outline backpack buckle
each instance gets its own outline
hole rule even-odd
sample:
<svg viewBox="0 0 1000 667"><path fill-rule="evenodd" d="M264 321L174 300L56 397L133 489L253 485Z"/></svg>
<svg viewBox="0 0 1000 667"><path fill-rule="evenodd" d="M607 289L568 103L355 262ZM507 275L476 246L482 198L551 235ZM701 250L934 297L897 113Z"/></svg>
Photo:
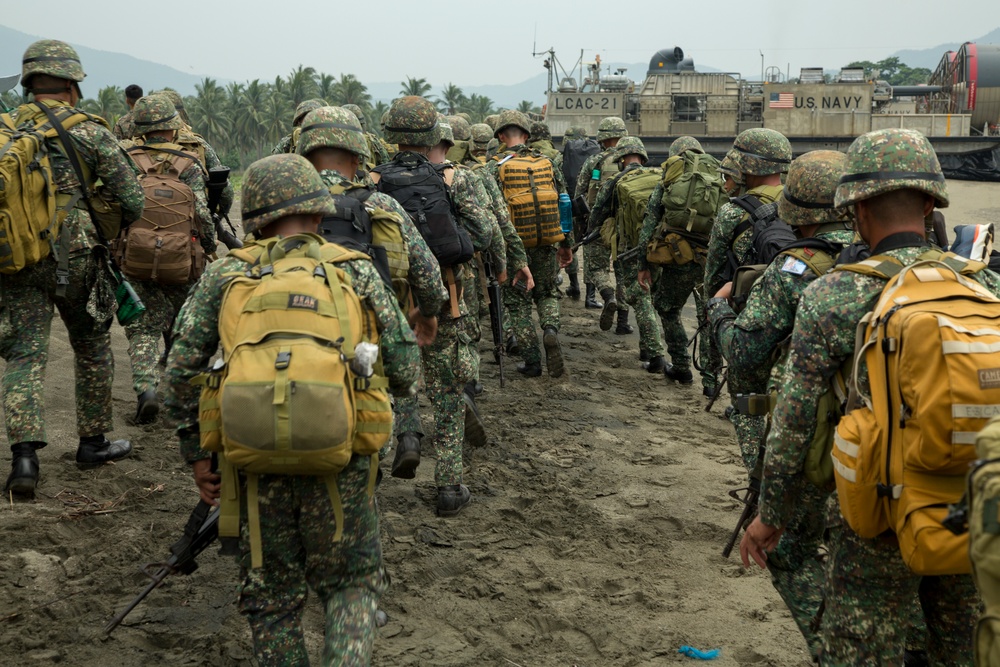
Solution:
<svg viewBox="0 0 1000 667"><path fill-rule="evenodd" d="M359 392L362 391L367 391L370 387L371 383L371 379L365 377L355 376L354 381L354 390Z"/></svg>
<svg viewBox="0 0 1000 667"><path fill-rule="evenodd" d="M290 363L291 351L282 351L277 354L275 365L275 369L280 370L287 369Z"/></svg>
<svg viewBox="0 0 1000 667"><path fill-rule="evenodd" d="M69 270L61 268L57 268L56 273L56 286L67 286L70 284L69 277Z"/></svg>

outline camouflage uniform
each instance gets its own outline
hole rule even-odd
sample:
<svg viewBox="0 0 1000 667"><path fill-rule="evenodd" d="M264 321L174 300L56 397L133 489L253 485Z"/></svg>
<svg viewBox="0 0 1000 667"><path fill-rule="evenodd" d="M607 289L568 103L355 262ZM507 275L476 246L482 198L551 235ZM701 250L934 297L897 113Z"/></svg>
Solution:
<svg viewBox="0 0 1000 667"><path fill-rule="evenodd" d="M547 357L558 349L558 342L553 343L560 327L558 292L555 281L557 271L556 246L540 246L526 250L527 263L536 284L529 294L511 286L505 286L503 292L504 304L509 317L512 330L519 343L522 358L526 366L541 366L541 353L538 337L532 318L532 302L537 310L539 323L543 330L549 329L554 330L546 344ZM499 170L499 159L507 154L528 155L533 151L524 144L506 149L485 165L484 170L497 184L498 190L502 191ZM498 121L498 133L506 127L514 125L528 132L528 122L520 112L506 111ZM562 374L561 350L557 361L554 355L550 359L549 373L556 377ZM556 190L560 193L565 193L565 185L561 171L553 166L553 173ZM572 234L559 243L559 247L570 247L572 243Z"/></svg>
<svg viewBox="0 0 1000 667"><path fill-rule="evenodd" d="M133 122L133 111L131 110L118 118L113 127L112 131L116 138L120 140L127 140L132 138L135 133L135 126Z"/></svg>
<svg viewBox="0 0 1000 667"><path fill-rule="evenodd" d="M493 138L493 130L485 122L471 125L470 130L473 156L485 160L488 145Z"/></svg>
<svg viewBox="0 0 1000 667"><path fill-rule="evenodd" d="M139 398L138 421L145 423L153 419L158 411L155 401L155 394L159 381L158 363L160 358L159 342L170 334L175 317L186 299L190 285L161 285L153 281L131 280L131 284L146 307L145 314L124 327L129 344L128 351L132 367L133 389ZM148 135L153 132L164 130L178 131L185 127L172 103L165 97L156 95L143 98L136 102L135 115L139 133L143 136L145 147L160 147L174 151L181 151L182 147L163 138ZM201 239L207 255L215 251L214 225L207 206L207 193L205 175L195 155L189 154L193 160L179 175L179 180L193 191L196 222L201 231ZM155 163L169 162L173 155L161 151L147 150L146 154Z"/></svg>
<svg viewBox="0 0 1000 667"><path fill-rule="evenodd" d="M383 567L375 499L368 494L370 458L355 455L336 479L343 508L343 539L334 541L337 526L324 477L260 474L258 494L263 567L251 569L245 488L241 490L241 581L238 606L248 619L253 636L256 656L261 665L296 665L309 663L300 622L309 586L319 595L325 607L326 635L323 664L369 664L373 645L377 602L389 582ZM179 425L181 457L190 464L209 455L198 447L198 393L188 383L208 365L220 342L217 327L229 272L242 271L246 265L240 258L228 256L210 265L177 318L175 343L169 356L167 408ZM253 232L287 215L332 214L334 205L330 197L291 204L289 199L323 188L317 173L304 157L283 154L258 161L247 170L242 195L245 226ZM352 287L373 311L379 323L382 360L393 394L410 395L416 389L418 355L415 340L395 299L368 261L352 260L338 265L351 277ZM273 205L277 210L250 219L247 212Z"/></svg>
<svg viewBox="0 0 1000 667"><path fill-rule="evenodd" d="M293 132L281 138L277 144L271 150L271 155L286 153L291 153L295 152L295 143L294 145L295 134L294 129L300 126L304 118L309 112L322 107L329 106L327 101L317 98L300 102L297 106L294 113L292 122Z"/></svg>
<svg viewBox="0 0 1000 667"><path fill-rule="evenodd" d="M928 626L928 655L931 664L972 665L971 639L979 602L970 575L925 577L913 574L903 562L895 536L890 531L874 539L862 539L845 525L833 535L828 563L826 605L823 617L823 665L901 664L910 619L909 606L918 594ZM854 353L857 322L873 307L885 284L883 280L846 271L835 271L813 281L800 296L789 353L781 378L782 389L767 444L759 519L768 526L783 527L793 520L805 483L802 467L807 446L813 435L817 401L826 392L831 377ZM834 204L845 207L891 190L912 188L934 196L940 208L949 204L938 160L926 138L910 130L882 130L858 137L848 151L846 174L869 177L840 183ZM876 246L872 253L890 255L905 265L912 264L927 247L921 233L905 232L886 237L879 245L890 248L883 253ZM1000 278L986 269L971 277L1000 297ZM862 360L857 380L863 392L867 384L867 370ZM892 179L891 172L912 174L911 178Z"/></svg>
<svg viewBox="0 0 1000 667"><path fill-rule="evenodd" d="M561 152L554 147L548 126L544 122L531 122L529 147L540 152L551 159L561 171Z"/></svg>
<svg viewBox="0 0 1000 667"><path fill-rule="evenodd" d="M697 319L700 324L706 320L705 305L701 286L704 279L704 267L698 260L682 265L667 265L651 267L646 260L645 253L639 252L639 270L650 270L653 306L661 318L666 346L671 359L672 372L681 373L691 372L691 353L688 346L688 337L681 320L681 313L689 298L694 295ZM722 359L709 336L698 333L698 348L701 379L705 393L714 392L718 383L718 376L722 366ZM663 197L666 189L661 180L651 195L639 239L639 247L644 248L648 246L665 215ZM669 157L679 155L688 150L703 152L700 143L692 137L680 137L670 146Z"/></svg>
<svg viewBox="0 0 1000 667"><path fill-rule="evenodd" d="M16 473L21 459L32 461L34 480L14 492L31 494L38 474L37 451L48 443L44 422L44 382L53 307L57 309L67 329L74 354L77 427L82 449L85 443L105 443L104 434L113 429L111 392L114 369L109 330L116 308L114 291L95 227L83 199L70 212L62 224L65 229L54 245L60 258L68 257L68 281L63 294L57 286L58 263L54 254L14 274L0 277L3 301L0 313L0 354L6 362L2 377L4 417ZM144 204L134 168L101 118L93 117L67 129L80 162L121 205L124 225L139 218ZM84 74L75 51L66 43L44 39L27 47L21 81L27 90L35 73L42 73L75 82L83 81ZM82 188L58 138L48 144L58 205L64 205L75 195L90 194L93 182ZM65 102L48 99L41 102L20 106L14 113L15 122L35 122L44 116L35 104L54 109L71 109ZM123 445L116 450L124 456L131 448Z"/></svg>
<svg viewBox="0 0 1000 667"><path fill-rule="evenodd" d="M710 326L718 337L719 345L730 364L730 372L741 372L743 367L750 368L744 374L751 374L754 368L767 368L772 376L771 389L781 395L783 389L775 386L781 365L776 362L783 343L792 333L797 306L802 292L817 277L807 265L791 256L780 255L765 271L755 284L741 313L737 316L725 299L712 299L709 309ZM804 485L795 511L777 547L767 560L772 582L790 610L814 657L818 657L822 638L813 626L823 599L823 570L818 555L826 525L825 510L829 494L811 485ZM846 161L845 155L836 151L813 151L792 162L784 192L796 201L808 204L808 208L797 205L783 196L779 201L779 217L793 227L808 225L818 226L811 237L828 241L838 246L850 244L854 238L849 213L833 206L834 194Z"/></svg>
<svg viewBox="0 0 1000 667"><path fill-rule="evenodd" d="M345 104L342 108L346 109L354 114L360 123L365 136L369 151L369 156L366 163L369 170L381 164L388 162L390 158L386 147L379 137L367 130L367 121L364 112L358 105L352 104Z"/></svg>

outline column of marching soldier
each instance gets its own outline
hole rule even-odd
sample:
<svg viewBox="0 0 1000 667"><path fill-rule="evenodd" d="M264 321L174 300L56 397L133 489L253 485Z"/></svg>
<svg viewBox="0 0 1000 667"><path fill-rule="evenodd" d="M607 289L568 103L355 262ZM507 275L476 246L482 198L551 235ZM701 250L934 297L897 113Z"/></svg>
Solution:
<svg viewBox="0 0 1000 667"><path fill-rule="evenodd" d="M386 588L373 492L382 475L377 463L397 435L390 475L410 480L421 460L424 433L416 393L420 381L432 408L438 515L455 516L472 500L462 480L462 443L483 446L487 437L478 413L480 320L491 300L496 355L518 354L523 376L565 375L560 339L561 268L568 270L566 296L599 311L599 328L630 335L627 303L635 310L643 368L682 385L693 384L692 355L706 394L714 400L728 383L732 424L760 506L739 547L744 560L766 567L818 663L831 664L971 664L978 597L966 558L946 567L915 567L899 525L867 532L845 506L842 521L833 487L853 498L850 465L830 463L830 442L858 457L859 447L818 427L833 382L844 390L835 412L872 404L866 356L853 365L857 324L875 307L884 286L917 262L948 268L962 286L988 301L1000 294L1000 279L980 264L940 253L924 222L949 202L938 159L924 136L897 129L864 134L845 154L817 150L793 160L788 139L767 128L744 131L720 164L692 137L677 138L663 167L646 167L647 150L618 117L601 120L596 140L571 127L556 151L546 126L509 109L472 126L465 115L444 117L423 97L402 97L382 116L382 138L366 131L362 110L309 99L296 107L293 132L245 172L241 196L242 243L226 224L234 196L216 152L188 125L181 97L171 90L145 96L135 84L126 90L131 111L110 131L103 120L76 110L84 73L76 52L66 43L43 39L26 50L21 74L27 100L4 121L48 145L59 227L39 236L47 251L2 276L0 352L7 363L1 384L12 467L5 491L31 498L40 477L37 451L45 446L42 384L53 305L65 322L75 357L79 466L95 466L129 455L129 441L112 441L110 321L117 314L128 337L138 424L156 421L162 401L203 500L218 510L218 535L236 540L242 570L239 607L249 620L260 665L307 664L300 615L310 585L327 608L324 664L369 664L379 596ZM680 311L693 294L699 321L697 355L691 354ZM576 249L582 245L585 291L579 288ZM924 537L911 552L938 554ZM126 288L146 307L137 318ZM937 500L934 476L921 491ZM217 238L230 248L219 258Z"/></svg>

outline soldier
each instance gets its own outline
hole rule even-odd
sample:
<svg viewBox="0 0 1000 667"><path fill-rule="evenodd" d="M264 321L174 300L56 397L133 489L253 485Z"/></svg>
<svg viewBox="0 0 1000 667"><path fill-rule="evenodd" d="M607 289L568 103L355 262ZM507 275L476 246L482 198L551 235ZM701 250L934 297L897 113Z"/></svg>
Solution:
<svg viewBox="0 0 1000 667"><path fill-rule="evenodd" d="M812 151L792 161L779 205L779 218L794 228L803 239L811 239L810 245L781 254L768 266L748 296L745 307L737 317L727 299L732 286L729 282L709 303L710 325L732 371L752 376L754 367L766 367L771 378L767 393L784 394L780 382L781 364L775 362L785 342L791 335L800 296L810 283L833 266L842 248L854 240L849 211L833 206L835 192L846 162L845 154L836 151ZM815 623L823 597L823 566L817 557L825 529L825 508L829 493L806 484L794 512L775 550L769 555L768 566L774 587L782 597L806 640L813 658L818 659L822 641Z"/></svg>
<svg viewBox="0 0 1000 667"><path fill-rule="evenodd" d="M454 144L446 156L449 162L475 168L483 164L475 158L472 152L471 131L471 126L465 119L460 116L455 115L444 118L452 130Z"/></svg>
<svg viewBox="0 0 1000 667"><path fill-rule="evenodd" d="M128 107L129 111L118 119L113 127L113 134L120 140L125 140L130 139L134 136L135 127L133 123L133 109L136 102L143 97L143 89L134 83L125 88L125 100Z"/></svg>
<svg viewBox="0 0 1000 667"><path fill-rule="evenodd" d="M554 164L561 169L561 164L562 154L554 146L552 142L551 132L545 123L538 121L531 122L529 149L537 150L548 157L553 160Z"/></svg>
<svg viewBox="0 0 1000 667"><path fill-rule="evenodd" d="M127 225L141 216L144 198L131 163L102 119L93 116L65 130L74 139L72 147L55 138L47 145L52 167L57 207L71 207L50 256L0 280L3 298L0 320L0 354L6 362L2 378L5 423L13 460L5 491L33 497L40 469L36 451L47 445L44 421L44 379L53 306L57 309L67 329L75 360L75 383L79 444L76 454L77 464L90 465L121 459L132 450L128 440L109 441L105 434L113 429L111 396L114 365L109 330L116 308L114 290L103 255L104 243L88 209L88 199L98 178L121 206L123 224ZM26 94L34 94L34 103L22 105L14 113L17 124L38 123L47 116L41 107L56 112L80 113L75 108L81 97L79 83L86 77L75 49L58 40L40 40L30 45L24 53L21 80ZM85 166L82 176L78 176L77 162Z"/></svg>
<svg viewBox="0 0 1000 667"><path fill-rule="evenodd" d="M485 123L474 124L470 127L472 150L472 155L478 160L485 164L488 145L492 139L493 130Z"/></svg>
<svg viewBox="0 0 1000 667"><path fill-rule="evenodd" d="M195 154L186 152L176 142L177 134L186 126L166 96L153 95L140 99L133 109L135 134L143 141L129 151L138 164L157 167L157 175L177 169L179 181L190 188L194 197L193 208L195 216L194 227L200 230L199 239L207 255L215 252L215 229L207 204L207 191L204 171ZM159 381L158 362L161 356L158 347L160 339L169 339L175 317L186 299L189 289L198 276L194 273L192 282L171 285L161 284L153 280L132 279L131 283L146 308L145 314L124 327L129 344L128 351L132 367L133 388L137 396L136 421L141 424L153 423L160 409L156 391ZM147 213L163 206L155 204L146 208ZM128 238L126 230L121 240Z"/></svg>
<svg viewBox="0 0 1000 667"><path fill-rule="evenodd" d="M742 197L750 197L754 202L766 203L776 201L782 192L781 174L787 171L792 158L790 142L782 134L770 129L754 128L741 133L734 143L737 166L745 181L746 192ZM738 205L731 202L721 206L711 232L704 276L703 297L706 301L714 296L727 280L725 276L727 269L735 270L751 248L752 236L748 213ZM730 419L734 426L745 465L750 472L755 467L759 444L764 438L766 419L761 416L742 415L732 411ZM728 387L731 395L757 392L767 381L766 373L747 374L730 369L727 375ZM745 229L737 233L741 224Z"/></svg>
<svg viewBox="0 0 1000 667"><path fill-rule="evenodd" d="M922 576L913 573L902 560L897 536L889 530L872 539L863 539L846 525L832 534L826 573L826 599L822 622L822 664L847 665L902 664L906 637L910 624L909 606L918 594L927 624L927 653L932 665L973 665L972 639L979 601L970 575ZM854 355L858 322L875 306L886 284L884 279L851 271L833 271L813 281L802 293L767 444L759 516L749 526L740 547L745 565L752 558L763 567L782 532L794 519L805 482L803 466L814 430L819 399L827 392L832 376ZM894 129L871 132L856 139L848 149L846 166L833 203L839 207L853 207L856 230L876 255L887 255L907 267L929 250L923 220L935 207L948 206L945 178L930 142L917 131ZM1000 277L986 269L967 276L1000 297ZM868 371L862 354L857 368L859 388L866 395Z"/></svg>
<svg viewBox="0 0 1000 667"><path fill-rule="evenodd" d="M496 156L500 149L500 144L499 140L494 137L489 140L486 151L485 156L487 160L491 160L492 158Z"/></svg>
<svg viewBox="0 0 1000 667"><path fill-rule="evenodd" d="M365 163L369 171L374 167L389 161L388 151L379 137L367 130L367 118L361 107L355 104L347 104L342 107L354 114L360 123L368 144L369 152L369 157Z"/></svg>
<svg viewBox="0 0 1000 667"><path fill-rule="evenodd" d="M742 175L738 169L737 162L738 152L731 148L720 163L719 171L722 173L724 180L724 188L728 196L735 197L742 193L744 184Z"/></svg>
<svg viewBox="0 0 1000 667"><path fill-rule="evenodd" d="M645 250L636 255L618 262L620 279L625 285L625 299L635 309L640 338L640 350L649 357L648 372L657 373L664 371L663 345L656 319L656 315L648 289L643 288L638 278L639 270L639 256L645 257ZM597 228L608 218L618 219L619 205L616 195L616 189L619 179L615 178L604 182L597 195L590 217L589 225L592 229ZM620 174L627 174L643 166L648 160L647 152L641 140L636 137L624 137L613 151L612 155L619 164ZM631 232L619 226L617 231L619 254L631 249L627 244L635 239L627 239ZM641 243L635 247L645 248Z"/></svg>
<svg viewBox="0 0 1000 667"><path fill-rule="evenodd" d="M585 308L601 309L600 328L605 331L610 330L616 313L618 322L615 333L623 335L632 333L632 328L628 323L628 310L624 303L623 292L624 286L619 280L617 288L612 286L610 271L610 249L598 240L584 246L584 280L586 287ZM611 158L611 151L628 132L622 119L617 117L608 117L601 120L598 130L597 140L603 148L602 152L587 159L578 176L576 190L572 198L583 197L592 209L600 184L617 175L617 166ZM597 293L603 298L603 306L596 301Z"/></svg>
<svg viewBox="0 0 1000 667"><path fill-rule="evenodd" d="M560 377L565 370L558 335L560 325L558 295L555 279L558 270L557 257L560 265L568 265L571 259L572 234L559 242L558 251L554 245L542 245L527 249L528 266L535 286L522 291L516 282L504 288L504 300L523 361L518 367L518 371L529 377L541 376L541 355L538 339L531 316L531 307L534 302L542 329L547 368L550 377ZM525 145L529 138L529 123L521 112L510 110L499 115L495 137L507 148L483 167L501 191L505 189L500 172L501 161L514 156L541 156ZM552 165L553 181L557 194L566 192L561 172Z"/></svg>
<svg viewBox="0 0 1000 667"><path fill-rule="evenodd" d="M381 556L377 511L369 489L371 457L355 454L335 480L343 512L339 525L325 476L265 474L257 476L261 567L253 567L246 504L240 514L241 583L238 605L250 624L256 657L261 665L309 664L300 621L309 586L321 597L327 618L323 664L369 664L374 640L377 603L388 582ZM205 368L221 342L218 327L224 291L234 272L243 273L248 262L231 254L210 265L178 317L176 341L169 358L167 406L172 418L182 426L178 430L182 459L190 465L203 500L216 505L220 494L220 476L212 472L210 454L199 447L198 396L189 382ZM260 239L316 233L322 216L334 213L334 204L315 169L300 155L278 155L259 160L246 171L241 199L242 217L246 229ZM381 356L391 392L400 397L414 393L419 371L416 341L395 300L369 261L351 260L336 264L350 276L353 289L370 308L379 325ZM246 478L240 475L240 497L246 498Z"/></svg>
<svg viewBox="0 0 1000 667"><path fill-rule="evenodd" d="M496 132L497 128L497 123L500 117L499 114L491 114L484 117L483 123L489 126L494 133Z"/></svg>
<svg viewBox="0 0 1000 667"><path fill-rule="evenodd" d="M443 267L452 302L443 308L439 316L437 335L433 343L421 349L426 392L434 410L434 440L437 450L435 481L438 488L437 514L441 516L454 516L466 507L472 498L469 490L462 482L462 447L465 436L465 408L471 404L464 390L467 383L473 380L473 356L478 353L466 331L467 309L460 297L461 267ZM383 173L399 169L423 168L429 152L441 142L443 135L434 105L423 97L407 96L394 101L386 118L385 139L399 146L399 151L390 162L377 168L371 175L380 190L392 195L383 181ZM448 190L461 226L466 230L476 251L487 248L491 240L487 214L477 202L472 180L456 179ZM403 432L421 432L417 401L414 397L397 402Z"/></svg>
<svg viewBox="0 0 1000 667"><path fill-rule="evenodd" d="M297 129L301 124L306 114L318 108L328 106L327 102L319 98L315 98L303 101L298 104L293 115L292 124L293 131L281 139L272 149L271 154L291 153L295 152L295 143L297 139Z"/></svg>
<svg viewBox="0 0 1000 667"><path fill-rule="evenodd" d="M695 260L683 265L669 264L658 267L655 277L644 253L640 252L638 260L639 266L637 281L643 290L653 290L653 306L661 317L667 348L672 361L668 366L662 358L651 357L647 369L650 373L663 371L668 379L685 385L693 383L688 337L681 321L682 310L693 293L699 325L706 321L705 302L700 287L704 279L704 267L699 254ZM714 344L707 344L710 336L700 338L699 350L703 393L707 396L714 396L722 363ZM651 195L639 240L639 247L646 248L652 239L655 231L664 219L666 208L663 201L666 185L661 181ZM679 156L686 152L703 153L702 145L694 137L682 136L675 140L669 148L669 157Z"/></svg>

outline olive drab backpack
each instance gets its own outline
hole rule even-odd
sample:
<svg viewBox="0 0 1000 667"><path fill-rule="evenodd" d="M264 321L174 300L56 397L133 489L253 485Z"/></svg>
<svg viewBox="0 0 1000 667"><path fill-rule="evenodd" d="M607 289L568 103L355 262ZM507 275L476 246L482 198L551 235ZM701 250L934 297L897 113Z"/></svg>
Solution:
<svg viewBox="0 0 1000 667"><path fill-rule="evenodd" d="M970 551L974 578L982 600L984 609L976 628L974 644L975 664L985 666L1000 665L1000 419L994 417L978 436L976 444L978 459L969 476L967 492Z"/></svg>
<svg viewBox="0 0 1000 667"><path fill-rule="evenodd" d="M12 274L37 263L53 253L55 243L64 227L62 223L74 207L84 205L80 198L56 193L48 143L58 138L59 131L40 105L45 103L33 103L19 108L16 121L10 114L0 114L0 274ZM69 107L44 105L58 120L63 131L93 117ZM83 191L89 190L90 183L82 183Z"/></svg>
<svg viewBox="0 0 1000 667"><path fill-rule="evenodd" d="M559 192L557 192L553 161L535 150L527 153L509 153L492 158L499 164L497 172L501 191L508 207L511 221L526 248L553 245L563 240L566 235L562 232L558 207Z"/></svg>
<svg viewBox="0 0 1000 667"><path fill-rule="evenodd" d="M165 285L183 285L196 281L204 270L206 259L205 252L199 239L201 232L196 213L194 191L179 177L187 168L198 163L196 156L183 151L179 145L169 144L136 145L127 152L141 171L140 182L144 195L144 208L141 218L123 230L113 245L113 253L123 273L129 278Z"/></svg>
<svg viewBox="0 0 1000 667"><path fill-rule="evenodd" d="M633 249L638 245L640 233L650 197L660 181L660 169L651 167L632 167L617 176L615 184L615 234L611 235L610 244L613 261L621 253Z"/></svg>
<svg viewBox="0 0 1000 667"><path fill-rule="evenodd" d="M224 454L220 461L223 483L220 536L239 535L239 484L235 483L235 470L247 475L247 507L257 506L257 476L261 474L312 475L326 478L337 522L337 540L343 528L343 514L335 479L354 455L375 456L391 435L392 413L379 363L365 373L357 367L365 346L379 346L379 332L374 313L353 289L349 275L337 265L349 260L370 260L366 255L327 243L317 235L301 234L230 250L230 254L249 263L246 271L233 272L223 294L218 323L223 358L210 372L195 379L202 388L199 406L202 449ZM249 511L253 567L261 566L260 533L255 511ZM372 465L371 491L378 465Z"/></svg>
<svg viewBox="0 0 1000 667"><path fill-rule="evenodd" d="M664 215L647 249L647 261L654 264L685 264L696 259L703 262L717 211L726 200L718 162L713 156L693 151L685 151L668 159L662 166L663 194L661 202L664 209Z"/></svg>
<svg viewBox="0 0 1000 667"><path fill-rule="evenodd" d="M887 281L874 309L859 322L848 412L838 425L832 453L837 490L842 514L851 528L863 538L872 538L889 529L895 532L904 561L913 572L923 575L967 574L970 570L968 535L955 535L942 524L950 505L962 497L969 465L976 459L975 438L990 418L1000 413L1000 300L969 277L984 268L982 264L931 248L906 268L891 256L877 255L859 263L835 268ZM858 380L860 364L864 363L868 373L868 391Z"/></svg>

